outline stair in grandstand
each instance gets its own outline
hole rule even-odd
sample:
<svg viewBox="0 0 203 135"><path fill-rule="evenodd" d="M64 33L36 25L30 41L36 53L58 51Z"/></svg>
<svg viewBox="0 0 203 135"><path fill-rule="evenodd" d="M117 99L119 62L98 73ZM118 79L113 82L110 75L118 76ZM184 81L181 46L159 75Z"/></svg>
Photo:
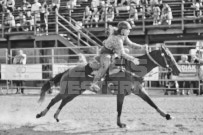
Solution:
<svg viewBox="0 0 203 135"><path fill-rule="evenodd" d="M48 38L50 37L45 35L43 36L36 36L36 41L51 40L54 38L56 39L62 43L66 46L83 46L90 47L92 46L93 48L88 50L86 49L84 53L95 53L95 47L101 47L102 43L97 37L90 33L87 29L83 28L77 24L77 23L74 19L70 18L68 20L59 14L56 16L58 17L58 21L55 22L58 22L58 28L60 32L58 35L53 36L49 36L52 38Z"/></svg>

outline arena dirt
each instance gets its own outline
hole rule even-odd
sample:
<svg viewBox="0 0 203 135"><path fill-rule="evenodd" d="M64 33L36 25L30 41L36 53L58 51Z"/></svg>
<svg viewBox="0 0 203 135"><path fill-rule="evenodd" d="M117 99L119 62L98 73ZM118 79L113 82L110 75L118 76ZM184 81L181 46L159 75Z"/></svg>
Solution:
<svg viewBox="0 0 203 135"><path fill-rule="evenodd" d="M48 96L43 104L37 104L38 96L18 95L12 95L8 96L2 95L0 98L0 135L64 135L71 134L76 135L80 134L85 135L124 135L122 134L133 135L137 134L140 135L170 135L174 134L181 135L203 135L203 96L153 96L152 98L155 102L159 106L175 117L175 119L168 121L162 117L152 108L145 102L136 96L127 96L124 103L122 117L122 121L127 124L127 127L123 129L118 128L116 124L116 96L97 96L93 95L89 96L80 96L65 106L60 115L59 116L60 121L58 124L53 117L54 113L59 105L58 103L50 110L46 116L40 119L35 118L36 114L43 110L47 105L53 96Z"/></svg>

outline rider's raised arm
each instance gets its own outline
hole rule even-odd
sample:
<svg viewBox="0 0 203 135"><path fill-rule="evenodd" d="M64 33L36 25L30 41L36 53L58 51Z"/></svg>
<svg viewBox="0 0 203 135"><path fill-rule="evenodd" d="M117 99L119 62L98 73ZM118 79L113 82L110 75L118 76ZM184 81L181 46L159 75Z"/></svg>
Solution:
<svg viewBox="0 0 203 135"><path fill-rule="evenodd" d="M125 52L125 48L124 48L122 40L120 40L119 39L118 44L119 45L115 46L115 50L114 50L116 54L117 54L121 57L122 57L130 61L133 61L135 58L134 57L130 55Z"/></svg>
<svg viewBox="0 0 203 135"><path fill-rule="evenodd" d="M126 36L125 40L124 40L126 44L130 47L134 49L142 49L144 47L141 45L133 42L127 37Z"/></svg>

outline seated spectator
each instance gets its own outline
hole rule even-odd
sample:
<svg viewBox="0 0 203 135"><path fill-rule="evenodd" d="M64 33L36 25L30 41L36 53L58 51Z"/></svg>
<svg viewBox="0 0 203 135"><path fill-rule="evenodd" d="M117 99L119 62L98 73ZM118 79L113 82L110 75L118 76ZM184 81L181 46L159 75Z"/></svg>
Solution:
<svg viewBox="0 0 203 135"><path fill-rule="evenodd" d="M120 4L119 3L117 8L116 6L116 16L119 16L119 12L122 11L129 11L130 9L130 2L127 0L122 0Z"/></svg>
<svg viewBox="0 0 203 135"><path fill-rule="evenodd" d="M15 20L13 15L10 10L7 10L7 13L5 19L5 26L9 26L8 31L9 32L11 32L13 26L14 28L15 26Z"/></svg>
<svg viewBox="0 0 203 135"><path fill-rule="evenodd" d="M57 13L60 7L60 2L61 4L60 0L52 0L52 11L57 11Z"/></svg>
<svg viewBox="0 0 203 135"><path fill-rule="evenodd" d="M141 15L144 11L144 15L143 17L145 20L146 16L150 16L147 14L150 14L149 5L148 0L140 0L140 1L139 5L141 9L140 8Z"/></svg>
<svg viewBox="0 0 203 135"><path fill-rule="evenodd" d="M159 6L160 5L155 5L153 8L153 25L158 25L158 22L160 18L160 14L161 12Z"/></svg>
<svg viewBox="0 0 203 135"><path fill-rule="evenodd" d="M201 13L200 7L202 7L202 2L201 4L200 0L197 0L193 1L193 3L191 7L195 9L195 15L196 17L200 17L202 15L202 11Z"/></svg>
<svg viewBox="0 0 203 135"><path fill-rule="evenodd" d="M138 12L136 6L136 4L135 3L131 3L130 5L129 18L128 20L127 18L128 23L129 21L133 28L134 26L135 28L135 23L134 22L138 20Z"/></svg>
<svg viewBox="0 0 203 135"><path fill-rule="evenodd" d="M108 5L104 3L101 3L101 8L100 12L101 16L100 21L101 22L105 21L105 19L108 9Z"/></svg>
<svg viewBox="0 0 203 135"><path fill-rule="evenodd" d="M114 8L113 7L109 7L107 11L107 20L105 21L110 22L112 22L113 21L115 16L114 13Z"/></svg>
<svg viewBox="0 0 203 135"><path fill-rule="evenodd" d="M31 5L28 1L27 3L27 0L23 0L22 10L24 11L31 10Z"/></svg>
<svg viewBox="0 0 203 135"><path fill-rule="evenodd" d="M41 4L37 1L39 0L34 0L34 4L32 4L31 11L32 14L34 14L34 22L35 20L34 24L36 24L40 22L40 10Z"/></svg>
<svg viewBox="0 0 203 135"><path fill-rule="evenodd" d="M117 0L107 0L107 4L110 5L112 5L114 8L117 7Z"/></svg>
<svg viewBox="0 0 203 135"><path fill-rule="evenodd" d="M91 21L92 12L90 10L89 6L87 6L86 5L85 10L83 14L83 20L82 18L83 22L83 25L89 23L90 19ZM89 25L86 26L89 27Z"/></svg>
<svg viewBox="0 0 203 135"><path fill-rule="evenodd" d="M69 10L71 11L69 12L73 12L74 7L78 4L76 4L77 2L77 0L71 0L67 2L66 4L66 8Z"/></svg>
<svg viewBox="0 0 203 135"><path fill-rule="evenodd" d="M14 11L15 7L15 0L7 0L6 4L8 11L9 9L12 13Z"/></svg>
<svg viewBox="0 0 203 135"><path fill-rule="evenodd" d="M6 0L0 0L0 12L2 12L6 11Z"/></svg>
<svg viewBox="0 0 203 135"><path fill-rule="evenodd" d="M165 23L169 25L171 25L171 22L172 18L173 18L171 9L169 5L165 3L164 2L161 16L161 19L160 24L165 24Z"/></svg>
<svg viewBox="0 0 203 135"><path fill-rule="evenodd" d="M16 18L16 20L19 20L19 23L16 24L17 28L17 32L18 31L21 29L23 31L25 31L26 27L26 18L24 14L23 16L23 12L19 12L19 14Z"/></svg>
<svg viewBox="0 0 203 135"><path fill-rule="evenodd" d="M44 1L40 9L40 31L43 32L47 31L48 25L48 17L47 17L49 13L48 10L48 6L46 0L44 0Z"/></svg>
<svg viewBox="0 0 203 135"><path fill-rule="evenodd" d="M34 22L34 16L31 15L31 11L27 11L26 18L26 25L27 25L29 30L32 31L33 30Z"/></svg>
<svg viewBox="0 0 203 135"><path fill-rule="evenodd" d="M154 9L152 8L156 5L159 5L159 1L157 0L150 0L150 5L152 10Z"/></svg>
<svg viewBox="0 0 203 135"><path fill-rule="evenodd" d="M96 27L98 27L99 15L100 17L99 11L97 11L97 12L92 14L91 21L91 26L92 28L92 23L95 22L96 23Z"/></svg>
<svg viewBox="0 0 203 135"><path fill-rule="evenodd" d="M189 90L190 86L190 81L178 81L179 85L179 88L182 88L180 89L181 91L181 95L184 95L186 93L183 91L187 91L187 95L191 94L190 93L190 88ZM178 61L178 64L189 64L188 60L188 56L187 55L183 55L182 54L181 59L182 60Z"/></svg>
<svg viewBox="0 0 203 135"><path fill-rule="evenodd" d="M100 4L99 0L92 0L91 5L91 9L93 12L93 14L97 13L98 9L98 8L100 5Z"/></svg>

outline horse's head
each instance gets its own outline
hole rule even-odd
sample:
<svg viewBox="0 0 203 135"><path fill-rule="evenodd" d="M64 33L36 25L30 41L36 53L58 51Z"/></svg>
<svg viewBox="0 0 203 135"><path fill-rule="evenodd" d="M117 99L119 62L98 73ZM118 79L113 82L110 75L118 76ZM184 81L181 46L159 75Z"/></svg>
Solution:
<svg viewBox="0 0 203 135"><path fill-rule="evenodd" d="M170 71L175 75L179 75L180 71L180 70L177 63L169 49L164 45L163 44L160 48L161 54L162 59L163 57L163 63L161 65L166 68L170 70L168 71Z"/></svg>

